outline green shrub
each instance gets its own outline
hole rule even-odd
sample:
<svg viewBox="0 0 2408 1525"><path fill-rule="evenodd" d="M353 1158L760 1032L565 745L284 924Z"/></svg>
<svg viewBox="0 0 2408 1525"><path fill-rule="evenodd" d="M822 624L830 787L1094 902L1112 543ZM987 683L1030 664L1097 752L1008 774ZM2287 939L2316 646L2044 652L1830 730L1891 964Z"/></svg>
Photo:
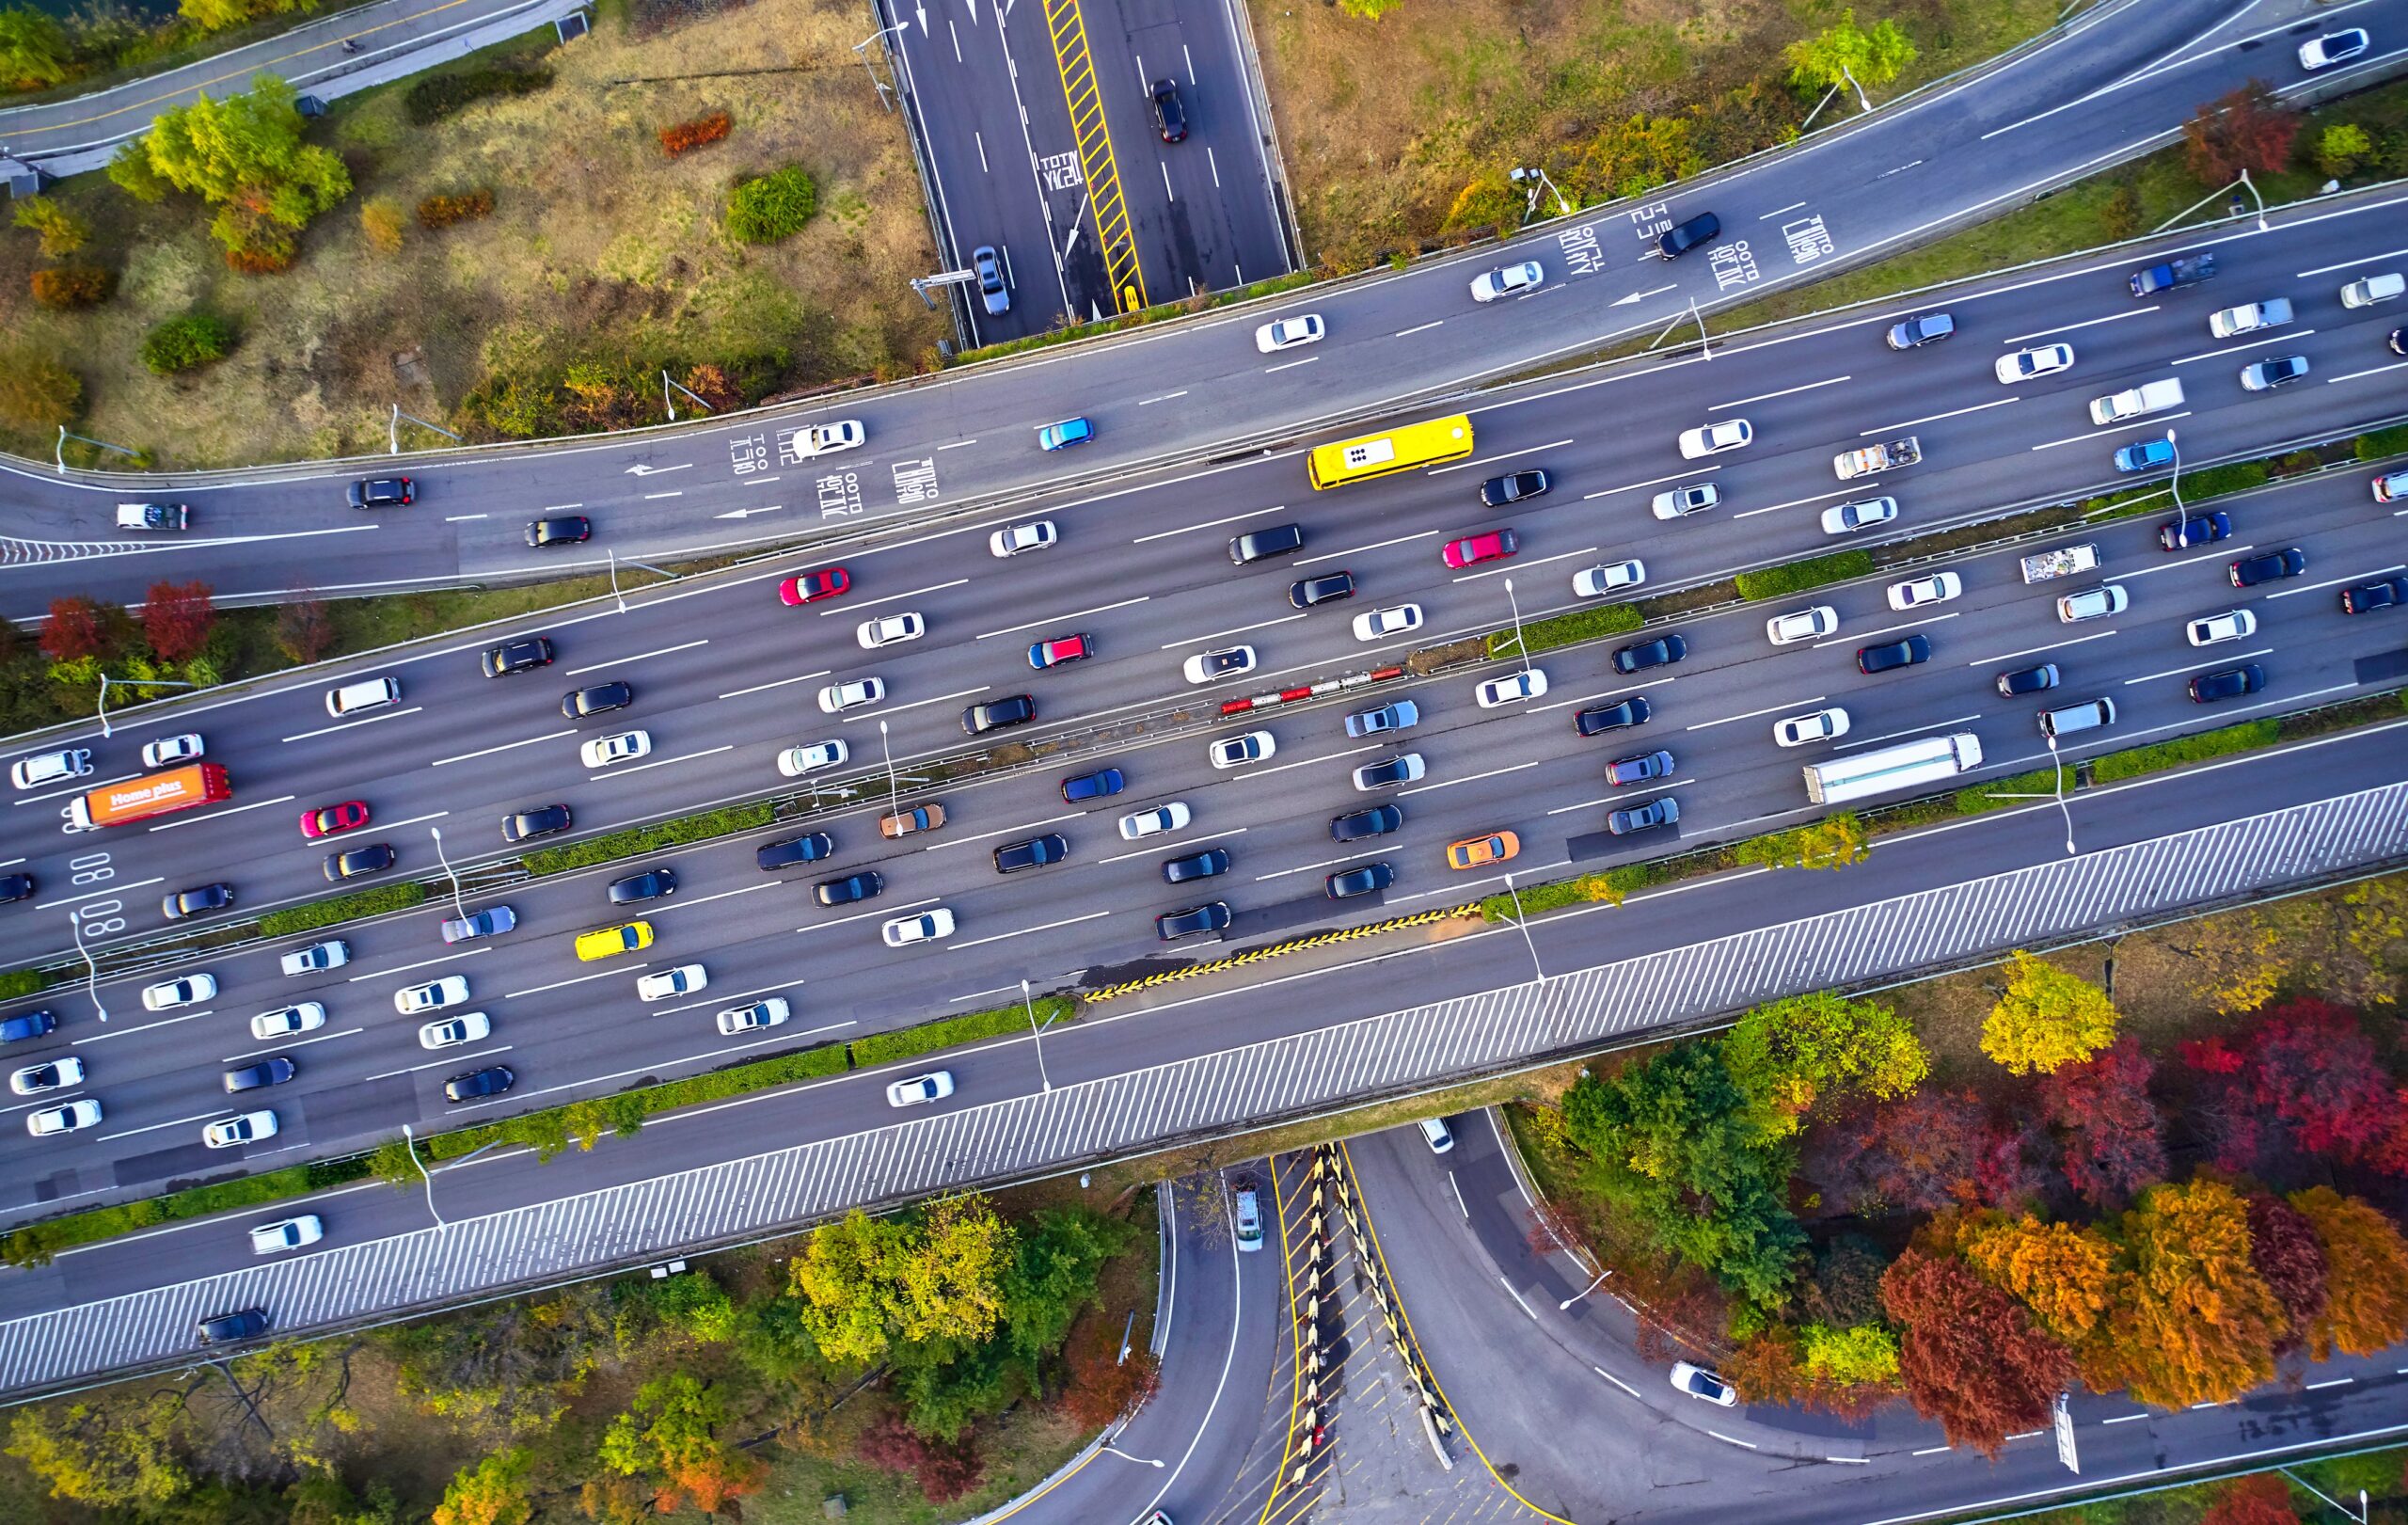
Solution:
<svg viewBox="0 0 2408 1525"><path fill-rule="evenodd" d="M1636 605L1624 603L1583 609L1544 620L1526 622L1521 632L1529 654L1640 629L1645 620ZM1490 633L1486 639L1489 657L1499 658L1514 654L1514 632L1510 628Z"/></svg>
<svg viewBox="0 0 2408 1525"><path fill-rule="evenodd" d="M1959 815L1973 815L2029 803L2033 796L2049 797L2055 793L2057 773L2052 769L2020 774L1960 790L1956 794L1956 808ZM2069 774L2066 781L2068 796L2073 792L2073 780Z"/></svg>
<svg viewBox="0 0 2408 1525"><path fill-rule="evenodd" d="M2279 737L2280 722L2271 717L2147 746L2113 753L2093 761L2092 775L2099 784L2117 781L2183 765L2272 745Z"/></svg>
<svg viewBox="0 0 2408 1525"><path fill-rule="evenodd" d="M231 327L214 314L196 312L164 321L151 328L141 344L140 357L147 369L158 375L169 375L221 359L233 344Z"/></svg>
<svg viewBox="0 0 2408 1525"><path fill-rule="evenodd" d="M520 860L532 875L548 875L770 825L774 813L771 804L763 802L705 813L611 834L558 848L538 850L525 854Z"/></svg>
<svg viewBox="0 0 2408 1525"><path fill-rule="evenodd" d="M639 1131L645 1116L842 1072L849 1067L846 1044L832 1043L590 1102L571 1104L438 1136L419 1141L425 1158L437 1161L457 1158L495 1143L516 1143L531 1148L547 1160L580 1136L578 1125L607 1124L615 1133L629 1135Z"/></svg>
<svg viewBox="0 0 2408 1525"><path fill-rule="evenodd" d="M2408 452L2408 423L2369 432L2357 437L2353 446L2353 454L2361 461L2377 460Z"/></svg>
<svg viewBox="0 0 2408 1525"><path fill-rule="evenodd" d="M775 242L800 230L816 210L816 192L810 176L799 167L789 166L737 186L730 197L725 224L731 234L743 242L761 244Z"/></svg>
<svg viewBox="0 0 2408 1525"><path fill-rule="evenodd" d="M423 884L410 882L383 885L351 894L271 912L259 918L260 934L273 938L318 929L418 906L425 901L429 893Z"/></svg>
<svg viewBox="0 0 2408 1525"><path fill-rule="evenodd" d="M496 69L490 68L426 77L414 84L404 95L404 108L413 124L429 126L479 101L490 98L530 94L548 88L555 80L550 69Z"/></svg>
<svg viewBox="0 0 2408 1525"><path fill-rule="evenodd" d="M15 1000L40 994L53 983L52 977L47 972L38 969L19 969L0 974L0 1001Z"/></svg>
<svg viewBox="0 0 2408 1525"><path fill-rule="evenodd" d="M1027 1006L1016 1006L974 1012L895 1031L853 1040L849 1046L855 1067L868 1068L1008 1033L1027 1031L1031 1025ZM1036 1023L1038 1026L1071 1020L1076 1015L1074 1004L1065 997L1050 997L1036 1004Z"/></svg>
<svg viewBox="0 0 2408 1525"><path fill-rule="evenodd" d="M1757 601L1786 596L1814 588L1867 575L1876 568L1869 549L1854 549L1738 574L1734 580L1742 598Z"/></svg>

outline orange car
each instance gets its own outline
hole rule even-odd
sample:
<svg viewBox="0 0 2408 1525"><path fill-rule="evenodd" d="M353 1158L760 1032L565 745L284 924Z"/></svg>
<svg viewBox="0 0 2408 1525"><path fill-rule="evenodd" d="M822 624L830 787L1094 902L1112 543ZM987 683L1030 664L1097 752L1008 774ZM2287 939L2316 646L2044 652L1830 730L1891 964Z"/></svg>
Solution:
<svg viewBox="0 0 2408 1525"><path fill-rule="evenodd" d="M1518 835L1509 831L1453 842L1447 850L1447 859L1451 869L1467 869L1510 860L1518 854L1520 847Z"/></svg>

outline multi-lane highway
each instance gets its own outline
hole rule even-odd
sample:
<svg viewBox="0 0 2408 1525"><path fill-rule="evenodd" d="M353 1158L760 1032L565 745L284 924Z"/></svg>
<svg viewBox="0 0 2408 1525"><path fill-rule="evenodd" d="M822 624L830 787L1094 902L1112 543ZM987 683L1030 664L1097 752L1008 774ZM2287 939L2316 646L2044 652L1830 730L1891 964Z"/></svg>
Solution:
<svg viewBox="0 0 2408 1525"><path fill-rule="evenodd" d="M841 531L1041 490L1079 472L1092 480L1268 442L1662 329L1695 301L1704 312L1904 246L2167 140L2198 104L2255 75L2296 100L2360 87L2396 70L2404 51L2380 40L2408 35L2408 0L2355 0L2326 8L2288 0L2197 9L2115 4L2073 19L2044 45L1782 153L1696 182L1654 201L1599 207L1519 243L1325 287L1286 302L922 380L851 403L613 438L436 455L406 464L420 491L415 506L361 515L344 507L343 485L363 469L299 466L207 477L61 477L22 463L9 469L0 518L0 615L31 621L62 591L135 602L157 577L201 578L225 600L275 598L304 588L335 595L551 575L607 563L758 547L827 526ZM2380 45L2357 60L2308 77L2292 57L2292 35L2356 23L2372 28ZM113 531L112 505L131 496L188 500L196 526L170 545ZM1292 307L1321 310L1330 328L1322 345L1291 357L1257 354L1253 328ZM1547 279L1522 299L1476 307L1466 282L1493 263L1538 258ZM1668 264L1652 255L1658 230L1704 210L1722 218L1724 242ZM598 526L594 543L539 552L523 544L524 525L547 511L587 513ZM795 444L807 418L863 419L868 443L813 462ZM1067 457L1038 453L1034 430L1069 415L1091 418L1097 438Z"/></svg>
<svg viewBox="0 0 2408 1525"><path fill-rule="evenodd" d="M72 989L8 1009L57 1011L52 1037L11 1046L10 1066L79 1053L105 1119L70 1138L0 1133L19 1203L133 1190L233 1163L199 1136L226 1108L222 1070L284 1053L301 1072L263 1097L288 1125L255 1159L355 1148L399 1128L615 1090L634 1080L974 1008L1317 929L1458 902L1501 887L1494 872L1450 873L1447 843L1506 828L1521 836L1520 882L1805 819L1801 761L1906 737L1972 730L1993 778L2047 761L2032 716L2045 703L2113 697L2119 723L2067 740L2066 759L2398 682L2400 612L2344 615L2337 588L2402 568L2398 517L2352 469L2230 502L2231 538L2165 553L2155 516L2076 532L2131 599L2123 613L2069 627L2053 602L2094 578L2024 585L2014 548L1953 560L1963 596L1924 612L1893 609L1886 579L1681 621L1685 662L1624 676L1608 643L1545 654L1546 694L1495 709L1474 704L1474 683L1508 668L1457 670L1249 720L1278 750L1237 769L1208 760L1217 699L1392 664L1412 650L1572 606L1575 570L1632 555L1664 586L1854 543L1823 532L1820 512L1844 500L1894 496L1906 534L2108 483L2114 447L2172 427L2198 453L2250 454L2394 415L2403 361L2384 343L2398 309L2344 309L2338 285L2390 258L2397 202L2375 199L2214 241L2224 274L2209 284L2135 301L2122 262L2088 261L1950 296L1957 337L1906 355L1882 345L1890 310L1777 334L1722 356L1540 385L1481 405L1474 461L1377 484L1312 495L1292 454L1220 469L1148 489L1049 505L1059 544L1008 559L989 553L990 518L848 557L849 592L796 609L777 600L784 564L313 677L143 714L96 747L97 781L132 775L144 740L197 729L236 781L232 803L84 835L58 832L66 785L21 795L0 826L0 853L42 889L0 917L0 962L71 958L74 925L98 947L158 935L166 893L230 882L243 913L327 893L321 864L332 848L389 842L404 875L436 873L435 830L457 867L506 859L505 812L566 802L581 834L785 788L775 756L796 744L842 740L849 759L819 777L850 800L748 835L509 888L515 933L445 948L428 913L346 929L348 965L288 978L279 944L192 961L219 982L214 1000L146 1014L135 977L101 982L107 1023ZM980 740L1004 771L906 796L943 804L942 829L883 840L888 747L900 781L965 752L964 706L1034 693L1038 722ZM456 973L492 1026L483 1042L428 1052L391 1004L401 987ZM2166 373L2186 378L2183 407L2120 430L2092 425L2087 400ZM1831 453L1904 431L1923 439L1924 463L1873 481L1837 482ZM2294 324L2250 342L2211 340L2205 319L2216 307L2279 294L2294 301ZM652 948L595 964L577 958L570 934L635 913L659 932ZM1153 915L1216 899L1234 913L1226 938L1164 949ZM2060 337L2076 350L2071 370L2010 388L1991 375L1998 356ZM498 679L478 673L483 646L540 629L554 643L552 666ZM1549 495L1499 513L1477 501L1483 473L1535 464L1554 473ZM253 1041L248 1018L297 999L323 1002L329 1022L300 1043ZM1748 449L1684 464L1672 443L1683 427L1738 416L1754 425ZM400 679L399 705L335 720L321 702L331 685L372 672ZM2243 661L2266 671L2266 691L2225 706L2193 705L2186 679ZM1835 750L1776 746L1776 719L1836 706L1852 723ZM1520 555L1459 572L1437 554L1449 537L1511 524ZM1296 554L1233 570L1229 535L1291 520L1307 532ZM1423 718L1396 742L1345 736L1345 712L1408 696ZM761 1036L720 1038L713 1013L770 993L792 1003L794 1020ZM1610 837L1607 810L1665 792L1681 805L1677 830ZM2237 557L2301 547L2305 575L2243 592L2225 573ZM1255 674L1210 687L1185 681L1186 657L1241 643L1259 654ZM2271 394L2244 390L2240 366L2271 352L2309 356L2311 377ZM633 686L632 707L580 723L562 717L562 691L613 678ZM1634 693L1654 707L1644 728L1583 739L1575 713ZM613 913L608 881L661 864L678 875L674 897ZM488 1061L516 1072L508 1096L447 1107L441 1083ZM1664 748L1677 770L1662 789L1608 787L1605 762ZM1834 634L1776 648L1766 616L1814 604L1837 611ZM295 825L303 811L355 799L372 807L367 827L313 843ZM766 875L755 849L820 829L834 840L824 861ZM1387 799L1404 811L1401 832L1335 843L1331 818ZM1857 649L1922 633L1933 659L1877 676L1857 671ZM1693 480L1720 487L1719 506L1675 522L1650 514L1656 491ZM1350 570L1358 596L1300 612L1286 595L1295 578ZM654 749L641 761L589 769L581 742L640 726ZM1054 833L1069 861L1002 876L994 849ZM885 880L878 899L830 910L806 886L868 868ZM1426 617L1412 635L1362 642L1351 617L1411 601ZM888 685L884 703L832 716L816 701L826 684L873 675ZM2051 660L2066 677L2050 698L2002 698L1995 675ZM1386 893L1333 902L1324 877L1378 861L1398 876ZM2249 638L2194 648L2187 623L2238 607L2256 617ZM1167 885L1161 864L1212 845L1229 850L1228 874ZM1427 772L1396 789L1358 789L1354 769L1410 751ZM943 906L954 929L930 943L889 946L884 923ZM646 1003L638 977L698 961L706 991ZM1176 801L1191 813L1184 830L1133 842L1119 818ZM1118 796L1067 802L1060 781L1110 765L1128 780ZM1028 644L1086 634L1093 659L1032 672ZM917 612L925 637L866 651L862 622Z"/></svg>

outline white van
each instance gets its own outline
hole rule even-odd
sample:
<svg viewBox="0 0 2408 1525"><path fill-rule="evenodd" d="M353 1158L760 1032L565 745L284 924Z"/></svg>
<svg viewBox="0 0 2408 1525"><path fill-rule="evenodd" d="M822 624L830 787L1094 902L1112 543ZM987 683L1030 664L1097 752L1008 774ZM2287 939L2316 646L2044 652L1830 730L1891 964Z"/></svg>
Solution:
<svg viewBox="0 0 2408 1525"><path fill-rule="evenodd" d="M2039 728L2044 737L2054 739L2089 729L2113 724L2116 719L2116 710L2112 698L2101 697L2083 703L2040 711L2037 718Z"/></svg>
<svg viewBox="0 0 2408 1525"><path fill-rule="evenodd" d="M11 781L18 790L26 790L92 772L91 754L88 749L71 748L18 758L11 767Z"/></svg>
<svg viewBox="0 0 2408 1525"><path fill-rule="evenodd" d="M325 707L330 715L339 718L361 711L397 704L402 692L397 678L386 676L340 686L328 691L325 697Z"/></svg>
<svg viewBox="0 0 2408 1525"><path fill-rule="evenodd" d="M2349 282L2340 289L2340 299L2345 308L2361 308L2399 297L2408 289L2408 281L2400 273L2383 273Z"/></svg>

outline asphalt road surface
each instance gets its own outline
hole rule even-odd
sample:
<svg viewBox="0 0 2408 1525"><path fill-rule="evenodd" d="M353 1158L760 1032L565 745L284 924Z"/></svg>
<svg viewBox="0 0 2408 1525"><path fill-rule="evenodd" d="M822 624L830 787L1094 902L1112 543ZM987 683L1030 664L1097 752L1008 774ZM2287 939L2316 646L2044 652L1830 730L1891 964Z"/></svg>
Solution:
<svg viewBox="0 0 2408 1525"><path fill-rule="evenodd" d="M2381 36L2408 36L2408 0L2369 0L2321 8L2290 0L2203 15L2192 8L2117 5L2076 18L2045 47L1772 157L1684 186L1663 202L1601 207L1519 242L1314 291L1288 302L920 381L855 401L607 438L436 454L401 464L420 484L416 506L364 515L344 508L342 484L380 462L149 477L60 477L24 462L8 469L0 507L0 614L32 621L62 592L135 602L159 576L203 579L228 602L537 578L626 561L721 552L1036 492L1123 477L1145 467L1290 439L1633 336L1656 334L1695 304L1707 312L1985 216L2169 137L2197 104L2256 75L2295 98L2367 85L2393 71L2408 49L2383 50L2308 80L2292 58L2294 33L2359 22ZM168 547L112 531L111 507L127 497L172 497L192 504L196 528ZM1293 357L1257 354L1252 332L1268 316L1309 309L1326 317L1329 338ZM1466 284L1481 270L1529 257L1543 262L1545 283L1518 300L1475 305ZM1728 230L1722 244L1668 264L1652 255L1657 229L1710 209ZM588 514L598 527L592 544L538 553L523 545L524 524L546 512ZM795 439L807 421L858 416L869 442L846 455L806 459ZM1065 456L1037 451L1036 428L1076 414L1094 421L1096 440ZM1291 462L1278 490L1299 492Z"/></svg>

